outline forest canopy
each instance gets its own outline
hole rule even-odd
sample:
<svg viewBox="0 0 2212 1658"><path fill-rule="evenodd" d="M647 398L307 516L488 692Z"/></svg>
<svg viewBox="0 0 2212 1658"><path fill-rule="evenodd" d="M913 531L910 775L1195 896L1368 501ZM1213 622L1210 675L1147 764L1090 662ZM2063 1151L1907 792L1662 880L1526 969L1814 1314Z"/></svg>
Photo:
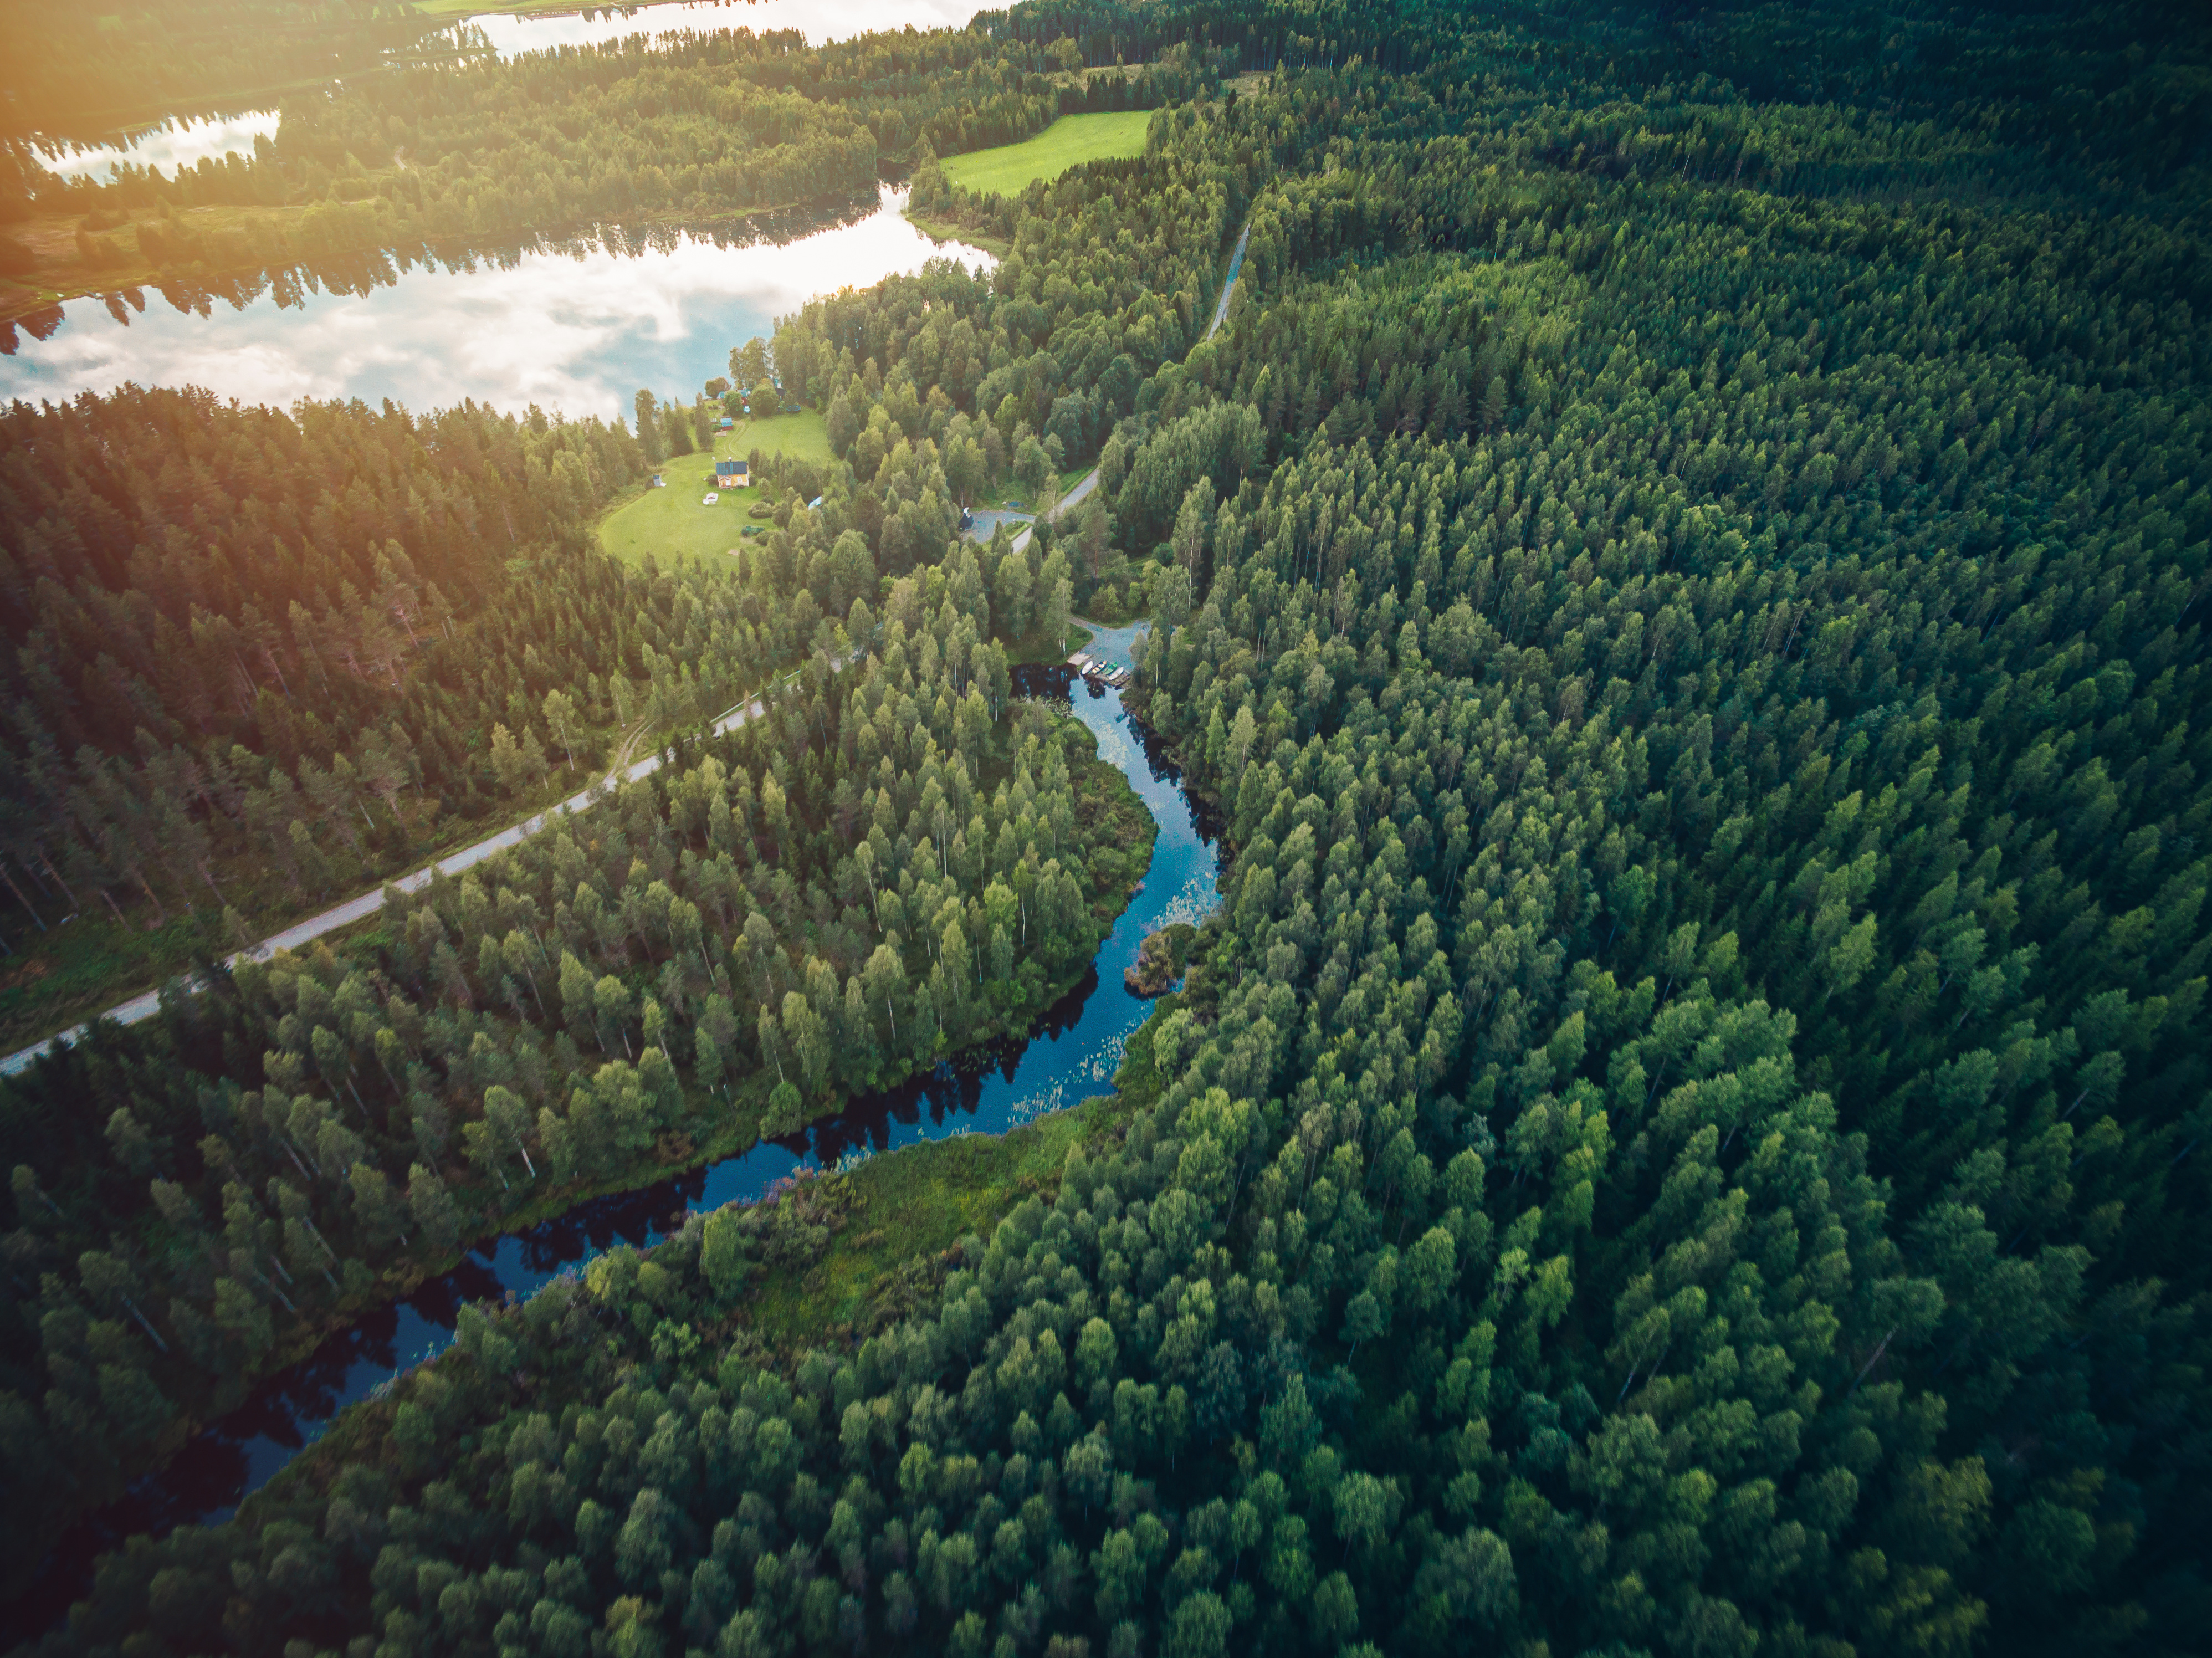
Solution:
<svg viewBox="0 0 2212 1658"><path fill-rule="evenodd" d="M824 416L836 459L728 598L811 663L772 720L704 743L608 807L601 841L534 841L497 882L390 904L376 958L287 961L0 1086L16 1170L13 1304L0 1401L10 1489L118 1482L159 1455L210 1376L273 1327L276 1275L334 1305L369 1264L522 1181L572 1178L745 1088L783 1111L1023 1019L1054 975L1079 970L1145 839L1082 801L1083 738L1008 690L1008 659L1103 604L1148 611L1132 705L1224 829L1219 899L1104 1097L1065 1121L1051 1175L1001 1188L951 1249L910 1248L849 1319L792 1315L835 1263L889 1249L866 1169L815 1175L503 1306L467 1309L453 1352L402 1377L233 1518L120 1549L44 1654L945 1654L1144 1658L1279 1654L1929 1655L2191 1652L2212 1621L2207 1576L2212 797L2204 601L2212 587L2203 23L2150 6L1832 12L1026 0L972 38L1084 62L1176 49L1219 76L1153 119L1145 151L981 202L918 155L917 201L997 220L1009 252L983 276L945 265L809 302L775 331L777 373ZM987 482L1097 466L1097 489L1023 541L959 542L957 506ZM817 96L837 52L785 54Z"/></svg>

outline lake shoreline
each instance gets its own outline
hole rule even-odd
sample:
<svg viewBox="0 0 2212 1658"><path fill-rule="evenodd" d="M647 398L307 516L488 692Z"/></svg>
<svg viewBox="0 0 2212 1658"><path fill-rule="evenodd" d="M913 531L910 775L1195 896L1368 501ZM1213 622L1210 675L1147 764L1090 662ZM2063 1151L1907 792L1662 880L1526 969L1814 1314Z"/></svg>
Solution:
<svg viewBox="0 0 2212 1658"><path fill-rule="evenodd" d="M997 261L982 247L939 245L902 216L906 193L878 184L873 194L817 208L749 210L724 220L595 222L572 233L413 243L222 281L173 281L155 294L95 272L96 294L35 306L27 289L1 294L0 337L0 399L64 402L134 385L204 387L221 399L283 410L307 400L391 401L418 416L472 402L517 416L536 409L629 422L638 388L686 401L700 372L719 366L732 343L772 334L775 322L820 294L915 273L939 259L989 270Z"/></svg>
<svg viewBox="0 0 2212 1658"><path fill-rule="evenodd" d="M66 247L68 255L54 252L52 266L29 274L52 276L52 282L33 289L17 277L0 277L0 325L22 325L63 304L88 298L130 303L137 309L149 289L178 302L167 290L228 299L221 289L253 283L258 295L286 281L320 283L329 265L341 260L466 263L505 252L511 246L597 240L635 228L662 230L712 240L714 233L784 217L831 216L816 230L859 222L869 216L865 197L855 196L836 201L790 202L708 214L647 214L624 221L580 220L509 228L477 236L367 242L325 251L324 270L307 259L276 266L258 259L213 264L197 260L183 270L145 263L91 267L76 257L76 235L91 214L56 215L24 221L8 232L35 252ZM174 221L202 232L237 232L248 224L276 230L308 212L309 207L188 207ZM163 220L160 213L148 209L96 234ZM12 332L0 337L0 355L13 355L18 348ZM349 270L328 273L343 280L356 273Z"/></svg>

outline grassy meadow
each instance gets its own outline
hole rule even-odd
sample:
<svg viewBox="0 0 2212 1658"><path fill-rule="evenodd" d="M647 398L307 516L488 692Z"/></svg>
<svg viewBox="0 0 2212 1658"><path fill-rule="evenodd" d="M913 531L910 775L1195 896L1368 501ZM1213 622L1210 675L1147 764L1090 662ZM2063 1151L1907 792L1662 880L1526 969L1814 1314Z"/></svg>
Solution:
<svg viewBox="0 0 2212 1658"><path fill-rule="evenodd" d="M1154 1028L1183 999L1178 992L1157 999L1152 1018L1128 1037L1111 1094L1040 1116L1001 1135L957 1134L865 1159L851 1174L854 1201L824 1257L807 1266L772 1268L755 1285L741 1319L770 1343L788 1345L823 1339L841 1329L865 1332L906 1312L950 1263L939 1259L964 1235L988 1238L999 1220L1030 1194L1053 1199L1069 1151L1079 1146L1093 1157L1111 1149L1135 1111L1155 1102L1164 1085L1151 1060Z"/></svg>
<svg viewBox="0 0 2212 1658"><path fill-rule="evenodd" d="M1033 179L1052 180L1075 166L1098 159L1133 157L1142 154L1152 111L1133 111L1062 116L1040 135L1021 143L941 159L940 166L949 181L977 193L1017 194Z"/></svg>
<svg viewBox="0 0 2212 1658"><path fill-rule="evenodd" d="M758 486L719 492L714 506L702 506L701 498L714 488L714 457L748 456L755 449L823 463L831 459L825 423L820 413L811 410L739 423L732 431L718 434L712 455L703 450L672 459L660 469L668 487L641 489L610 511L599 527L601 546L613 556L636 562L648 551L664 562L672 556L722 558L743 544L745 527L769 528L771 520L749 517L749 508L763 496Z"/></svg>

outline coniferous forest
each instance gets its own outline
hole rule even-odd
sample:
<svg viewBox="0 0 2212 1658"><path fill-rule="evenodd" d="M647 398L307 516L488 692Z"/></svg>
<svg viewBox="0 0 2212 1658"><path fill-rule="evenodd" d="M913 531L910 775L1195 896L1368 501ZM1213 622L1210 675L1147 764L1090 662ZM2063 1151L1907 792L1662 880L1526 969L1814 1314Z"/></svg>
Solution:
<svg viewBox="0 0 2212 1658"><path fill-rule="evenodd" d="M1016 684L1084 619L1147 618L1127 704L1223 833L1220 890L1103 1096L1010 1134L809 1173L512 1300L465 1308L453 1347L354 1406L230 1519L129 1540L28 1653L131 1655L1220 1658L1224 1655L1887 1658L2201 1652L2212 1622L2212 27L2157 5L1562 6L1408 0L1024 0L962 31L832 46L750 37L362 76L222 185L273 203L393 142L424 146L421 175L346 198L466 216L439 179L506 178L504 227L747 207L720 149L911 166L912 210L1006 246L981 274L945 263L799 307L752 356L826 422L830 463L767 462L775 519L728 567L617 565L591 533L617 492L696 434L679 402L618 421L304 404L286 413L137 388L0 418L7 935L101 900L137 929L258 880L267 917L404 870L440 815L506 822L648 732L661 768L457 879L399 891L359 931L224 970L0 1081L0 1157L14 1169L0 1365L6 1592L21 1594L55 1531L124 1492L318 1335L392 1300L476 1240L814 1119L1036 1020L1079 980L1147 865L1153 823L1079 720ZM1156 107L1143 153L979 197L938 163L1127 100ZM1097 486L1023 535L962 536L960 502L1096 470ZM689 155L672 196L636 185L656 145ZM763 687L758 716L717 733L713 716Z"/></svg>

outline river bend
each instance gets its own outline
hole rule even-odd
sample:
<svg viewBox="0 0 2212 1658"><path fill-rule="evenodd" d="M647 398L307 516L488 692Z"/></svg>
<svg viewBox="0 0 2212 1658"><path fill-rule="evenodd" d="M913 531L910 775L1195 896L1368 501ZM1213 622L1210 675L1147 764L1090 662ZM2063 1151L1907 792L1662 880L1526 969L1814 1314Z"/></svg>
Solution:
<svg viewBox="0 0 2212 1658"><path fill-rule="evenodd" d="M1126 1042L1149 1011L1121 983L1145 936L1173 921L1198 921L1216 902L1216 831L1182 786L1179 772L1123 709L1119 692L1065 667L1016 669L1017 690L1070 696L1073 712L1096 736L1100 757L1120 768L1153 817L1158 828L1149 871L1081 981L1024 1041L984 1044L897 1088L864 1099L802 1131L639 1190L589 1199L559 1218L483 1242L458 1267L329 1337L309 1357L268 1379L244 1406L199 1433L164 1469L141 1480L122 1501L84 1520L60 1543L38 1588L21 1606L27 1628L47 1625L89 1591L96 1557L136 1534L159 1535L181 1524L216 1524L325 1430L339 1412L444 1350L465 1303L526 1297L618 1243L647 1247L681 1228L691 1212L757 1200L799 1169L848 1166L854 1160L958 1133L1000 1133L1110 1089ZM1138 628L1098 629L1085 653L1104 666L1127 666Z"/></svg>

